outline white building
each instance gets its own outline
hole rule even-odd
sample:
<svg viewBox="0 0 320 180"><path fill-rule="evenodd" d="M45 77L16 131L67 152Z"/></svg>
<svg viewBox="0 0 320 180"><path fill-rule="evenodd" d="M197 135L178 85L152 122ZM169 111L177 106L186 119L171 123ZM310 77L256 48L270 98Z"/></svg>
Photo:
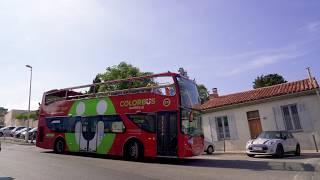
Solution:
<svg viewBox="0 0 320 180"><path fill-rule="evenodd" d="M295 137L299 140L302 149L307 150L311 150L315 149L314 136L318 147L320 144L320 103L319 86L315 79L307 79L299 81L286 83L278 85L223 96L219 96L215 88L210 96L210 100L202 105L204 111L203 120L203 127L206 139L214 142L216 146L216 150L237 151L244 151L246 142L250 139L256 137L261 131L274 130L288 130L292 132Z"/></svg>
<svg viewBox="0 0 320 180"><path fill-rule="evenodd" d="M9 111L8 111L4 117L4 122L5 126L27 126L27 121L15 118L20 114L29 112L26 110L19 110L13 109ZM38 125L38 120L35 121L31 120L29 122L29 126L32 127L37 127Z"/></svg>

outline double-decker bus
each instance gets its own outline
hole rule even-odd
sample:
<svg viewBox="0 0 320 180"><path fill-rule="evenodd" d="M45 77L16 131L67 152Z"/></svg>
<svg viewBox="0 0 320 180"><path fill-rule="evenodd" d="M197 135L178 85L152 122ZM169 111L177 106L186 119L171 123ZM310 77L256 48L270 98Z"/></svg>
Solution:
<svg viewBox="0 0 320 180"><path fill-rule="evenodd" d="M199 108L200 100L195 82L177 73L168 72L164 73L111 81L49 91L44 93L40 107L38 128L36 146L41 148L52 149L57 153L72 152L86 152L109 155L122 156L130 160L136 160L146 157L176 157L180 158L198 155L203 153L204 139ZM82 90L88 88L90 89L85 91Z"/></svg>

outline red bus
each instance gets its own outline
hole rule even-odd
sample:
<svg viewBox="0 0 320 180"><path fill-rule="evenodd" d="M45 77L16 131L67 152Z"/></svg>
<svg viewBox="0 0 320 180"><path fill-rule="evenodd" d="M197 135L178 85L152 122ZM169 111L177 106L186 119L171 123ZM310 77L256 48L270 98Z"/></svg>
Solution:
<svg viewBox="0 0 320 180"><path fill-rule="evenodd" d="M165 73L117 80L81 86L49 91L44 93L42 102L40 106L38 130L36 146L41 148L52 149L57 153L72 152L86 152L109 155L122 156L130 160L137 160L144 157L176 157L180 158L198 155L203 153L204 139L199 108L200 100L195 82L179 74L169 72ZM86 87L91 89L83 91Z"/></svg>

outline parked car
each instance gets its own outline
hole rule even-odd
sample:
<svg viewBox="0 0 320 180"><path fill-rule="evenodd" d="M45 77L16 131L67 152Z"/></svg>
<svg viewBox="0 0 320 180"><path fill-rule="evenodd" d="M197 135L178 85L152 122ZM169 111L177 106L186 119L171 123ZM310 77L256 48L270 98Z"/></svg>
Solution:
<svg viewBox="0 0 320 180"><path fill-rule="evenodd" d="M300 145L299 143L290 132L286 131L263 131L256 139L250 140L248 141L246 145L246 152L249 157L253 157L256 155L270 155L281 158L286 153L293 153L297 156L301 155L300 154Z"/></svg>
<svg viewBox="0 0 320 180"><path fill-rule="evenodd" d="M12 137L13 137L15 132L20 130L24 128L27 128L23 126L18 126L16 127L10 131L9 135Z"/></svg>
<svg viewBox="0 0 320 180"><path fill-rule="evenodd" d="M22 129L14 132L13 135L13 137L18 138L19 138L22 132L27 131L27 128L26 127ZM31 128L28 128L28 130L31 130Z"/></svg>
<svg viewBox="0 0 320 180"><path fill-rule="evenodd" d="M12 130L16 127L12 126L6 126L8 127L4 127L0 129L0 137L4 136L8 136L10 134L11 130Z"/></svg>
<svg viewBox="0 0 320 180"><path fill-rule="evenodd" d="M33 139L31 138L36 139L37 129L38 128L34 128L30 130L29 131L29 140ZM28 131L25 131L20 134L20 138L25 139L26 133Z"/></svg>
<svg viewBox="0 0 320 180"><path fill-rule="evenodd" d="M215 150L215 148L214 144L210 141L205 139L204 142L204 152L206 152L206 153L211 155Z"/></svg>

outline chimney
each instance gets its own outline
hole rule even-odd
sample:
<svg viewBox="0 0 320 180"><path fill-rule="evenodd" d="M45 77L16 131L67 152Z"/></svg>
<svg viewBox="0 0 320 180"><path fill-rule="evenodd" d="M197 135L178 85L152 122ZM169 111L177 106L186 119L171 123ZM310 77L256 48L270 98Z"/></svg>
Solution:
<svg viewBox="0 0 320 180"><path fill-rule="evenodd" d="M212 94L209 95L209 99L218 98L219 97L218 90L217 88L213 88L212 90Z"/></svg>

